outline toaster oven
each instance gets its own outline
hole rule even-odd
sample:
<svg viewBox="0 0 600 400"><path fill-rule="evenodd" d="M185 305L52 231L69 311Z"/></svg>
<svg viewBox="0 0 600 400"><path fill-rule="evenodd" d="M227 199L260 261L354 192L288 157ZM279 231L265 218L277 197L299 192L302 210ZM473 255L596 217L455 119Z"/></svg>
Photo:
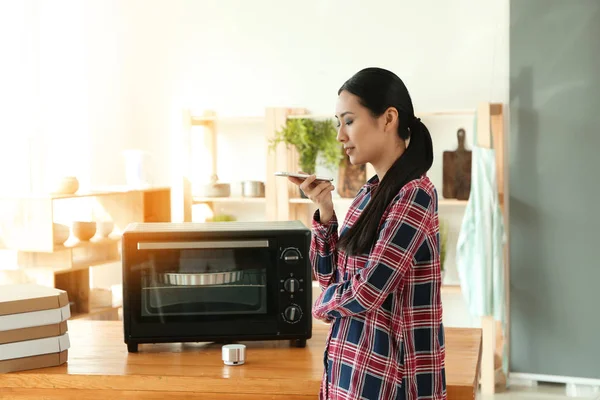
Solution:
<svg viewBox="0 0 600 400"><path fill-rule="evenodd" d="M270 222L159 223L135 223L128 226L122 235L123 305L124 339L129 352L138 352L138 344L168 342L222 342L256 340L290 340L293 345L303 348L312 335L311 294L311 271L309 259L310 231L299 221L276 221Z"/></svg>

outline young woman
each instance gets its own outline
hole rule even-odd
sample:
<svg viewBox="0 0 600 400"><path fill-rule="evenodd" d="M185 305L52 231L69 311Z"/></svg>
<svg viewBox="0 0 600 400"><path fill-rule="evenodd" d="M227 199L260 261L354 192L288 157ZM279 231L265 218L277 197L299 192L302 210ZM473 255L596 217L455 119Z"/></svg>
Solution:
<svg viewBox="0 0 600 400"><path fill-rule="evenodd" d="M446 399L444 330L442 324L441 283L437 190L426 175L433 162L432 140L427 128L414 114L411 98L403 82L394 73L378 68L368 68L360 71L343 84L338 93L336 116L338 123L338 139L343 145L353 165L371 163L377 173L358 192L347 214L338 238L338 223L332 200L333 184L316 180L314 175L305 180L290 178L318 207L313 219L313 233L310 257L315 274L323 291L314 305L312 316L331 323L325 351L324 364L325 370L319 398L335 400L374 399L390 400L399 399Z"/></svg>

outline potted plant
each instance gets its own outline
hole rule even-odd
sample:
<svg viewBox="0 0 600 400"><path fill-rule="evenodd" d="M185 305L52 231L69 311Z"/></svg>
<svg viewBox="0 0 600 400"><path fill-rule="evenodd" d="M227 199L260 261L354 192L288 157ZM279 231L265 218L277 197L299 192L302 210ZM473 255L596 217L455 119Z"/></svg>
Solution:
<svg viewBox="0 0 600 400"><path fill-rule="evenodd" d="M341 159L342 159L341 146L336 137L337 133L332 120L315 120L308 118L290 118L282 128L275 133L275 137L270 140L270 149L272 152L279 143L285 143L286 147L295 146L299 156L299 166L302 171L311 174L315 173L318 157L320 154L322 160L323 166L328 167L333 169L338 167Z"/></svg>

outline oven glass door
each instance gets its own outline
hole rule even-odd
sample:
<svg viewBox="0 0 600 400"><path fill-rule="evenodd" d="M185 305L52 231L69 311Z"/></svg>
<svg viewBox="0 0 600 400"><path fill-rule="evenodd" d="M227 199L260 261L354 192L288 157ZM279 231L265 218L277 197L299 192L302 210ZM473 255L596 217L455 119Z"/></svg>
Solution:
<svg viewBox="0 0 600 400"><path fill-rule="evenodd" d="M143 254L138 276L132 279L140 284L138 309L135 313L139 323L194 323L202 332L221 331L229 326L231 330L240 329L240 324L246 321L253 324L261 322L267 331L273 329L276 324L277 308L275 302L276 272L277 262L275 240L229 240L177 242L137 242L138 254ZM186 329L193 329L190 324Z"/></svg>

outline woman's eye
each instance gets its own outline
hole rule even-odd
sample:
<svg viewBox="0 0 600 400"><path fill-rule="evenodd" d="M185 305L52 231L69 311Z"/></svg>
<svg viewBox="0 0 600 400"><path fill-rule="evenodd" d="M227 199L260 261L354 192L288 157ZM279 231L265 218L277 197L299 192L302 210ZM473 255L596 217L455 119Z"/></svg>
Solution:
<svg viewBox="0 0 600 400"><path fill-rule="evenodd" d="M353 121L351 120L347 120L349 121L345 121L346 126L347 125L351 125Z"/></svg>

